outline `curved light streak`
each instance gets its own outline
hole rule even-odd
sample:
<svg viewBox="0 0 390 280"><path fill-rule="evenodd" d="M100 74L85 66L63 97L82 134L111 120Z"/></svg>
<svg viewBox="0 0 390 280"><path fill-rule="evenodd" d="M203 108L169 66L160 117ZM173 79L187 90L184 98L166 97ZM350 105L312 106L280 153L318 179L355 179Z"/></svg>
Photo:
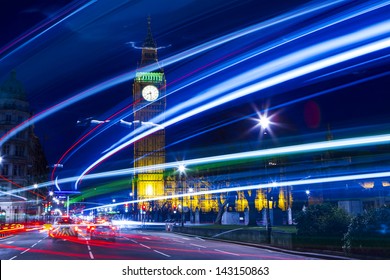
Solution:
<svg viewBox="0 0 390 280"><path fill-rule="evenodd" d="M47 28L32 38L6 55L0 58L0 62L6 58L19 50L33 41L37 39L42 35L69 18L74 15L83 10L92 4L97 2L97 0L93 0L76 9L75 5L67 9L63 12L53 18L49 21L37 27L23 35L8 45L0 49L0 55L29 36L42 29L49 25ZM65 14L66 16L58 21L58 19L64 16Z"/></svg>
<svg viewBox="0 0 390 280"><path fill-rule="evenodd" d="M205 92L187 101L183 102L151 120L153 123L160 123L162 120L175 115L181 111L188 111L189 108L196 106L209 99L215 97L251 82L271 75L276 74L284 69L287 69L306 59L326 54L328 52L335 50L385 34L390 31L390 21L385 21L346 35L320 43L287 55L264 64L257 68L253 69L210 88ZM109 148L104 151L104 153L114 149L127 140L134 136L142 130L136 130L123 138ZM276 44L260 50L260 54L280 45ZM359 11L356 15L361 15ZM315 29L316 32L321 29ZM244 57L242 61L247 60ZM249 57L253 57L252 53ZM326 25L331 27L331 24ZM218 100L213 103L218 103ZM337 22L341 21L339 18ZM309 30L311 33L313 30ZM269 87L267 86L261 89ZM339 63L337 62L332 65ZM363 55L362 54L355 57ZM248 94L243 94L243 96Z"/></svg>
<svg viewBox="0 0 390 280"><path fill-rule="evenodd" d="M299 77L319 70L331 66L365 55L390 47L390 38L386 38L373 43L368 44L315 62L305 65L284 73L277 75L241 89L235 91L213 101L185 113L166 122L161 124L163 127L167 127L198 114L213 108L242 97L279 84ZM155 132L160 129L153 128L142 134L137 136L114 149L103 156L90 165L80 176L75 185L76 190L80 179L96 166L119 151L137 141ZM381 32L386 32L390 31L390 21L385 21L385 22L374 26L377 27L381 27ZM263 66L262 66L248 72L255 75ZM365 32L371 29L364 29Z"/></svg>
<svg viewBox="0 0 390 280"><path fill-rule="evenodd" d="M213 190L179 194L167 196L163 196L147 199L130 200L128 201L118 203L103 205L105 206L95 207L85 209L85 211L97 209L105 207L111 207L118 206L126 204L135 203L139 203L152 201L165 200L176 198L189 197L199 196L209 194L216 194L228 192L235 192L249 190L254 190L267 188L284 187L291 186L312 185L317 184L337 182L357 180L368 179L381 178L390 176L390 172L376 172L378 173L361 174L338 176L322 178L307 179L290 181L271 182L269 183L252 185L236 187L229 187Z"/></svg>
<svg viewBox="0 0 390 280"><path fill-rule="evenodd" d="M241 160L274 156L279 156L302 153L309 153L330 150L349 149L359 147L386 144L390 143L390 134L377 135L351 138L336 140L326 141L297 145L288 146L282 147L245 152L222 155L180 161L180 163L186 166L192 166L200 164L207 164L219 162L226 162L234 160ZM95 174L89 174L84 177L84 180L92 180L97 179L131 175L140 172L163 169L178 168L178 162L171 162L169 163L161 164L135 168L130 168L112 171L103 172ZM74 176L58 180L58 183L64 183L75 182L78 178L78 176ZM12 190L6 193L15 193L34 189L38 186L31 185L21 189ZM52 185L51 181L38 184L39 188L46 187Z"/></svg>
<svg viewBox="0 0 390 280"><path fill-rule="evenodd" d="M342 0L336 0L320 5L316 3L304 6L300 8L269 20L229 34L200 45L167 58L159 62L143 68L143 71L149 72L160 68L160 64L165 66L167 66L203 52L234 40L261 30L290 20L308 15L331 7L343 2ZM135 77L135 70L133 70L98 84L67 99L33 116L24 122L15 127L1 138L0 139L0 146L12 137L24 129L58 111L86 98L110 88L114 86L127 81Z"/></svg>
<svg viewBox="0 0 390 280"><path fill-rule="evenodd" d="M194 78L178 88L171 90L164 96L159 98L160 99L179 91L212 76L255 57L282 46L322 30L333 26L384 7L390 4L390 0L383 3L379 3L372 6L360 5L363 7L355 7L334 18L327 19L314 25L294 33L289 36L285 36L281 39L275 42L266 45L260 48L254 50L249 53L225 62L223 66L215 67L199 77ZM177 106L171 111L165 112L164 118L181 110L184 110L199 103L217 95L221 94L221 90L217 88L217 91L211 92L208 94L203 94L184 102ZM280 70L300 61L296 59L297 53L294 54L284 57L282 62L277 67L273 67L274 70ZM132 137L141 131L138 129L133 132L110 147L103 152L104 154L118 146L126 140ZM217 62L214 60L213 62L181 77L178 80L181 80ZM266 65L261 73L265 73L263 76L272 74L272 73L268 64ZM349 38L343 38L346 40L341 40L341 44L350 44ZM242 78L238 78L236 83L229 83L232 84L238 84L242 83ZM319 49L315 46L311 48L311 49L318 53ZM309 53L305 53L303 57L311 55ZM127 118L130 114L128 114L122 118ZM142 109L143 108L139 108L135 111ZM289 60L290 56L293 60ZM232 53L227 56L233 55ZM223 59L218 59L219 61Z"/></svg>
<svg viewBox="0 0 390 280"><path fill-rule="evenodd" d="M207 164L217 162L247 159L290 154L316 152L331 149L342 149L363 146L369 146L388 143L390 142L390 134L386 134L380 135L353 138L320 142L267 149L238 153L216 156L195 159L183 160L182 164L188 166L200 164ZM114 176L122 176L146 171L172 168L176 168L178 165L177 161L163 164L134 168L105 172L87 175L83 179L93 179L104 178ZM66 181L70 182L74 181L74 178L80 178L76 176L71 179Z"/></svg>
<svg viewBox="0 0 390 280"><path fill-rule="evenodd" d="M265 52L289 43L302 37L318 31L333 25L360 15L379 8L384 6L386 4L380 4L360 10L361 9L354 10L352 14L347 17L341 18L336 19L338 20L333 20L324 25L321 23L312 28L302 31L298 34L294 34L289 37L289 39L285 39L281 42L274 43L268 46L263 47L261 51L257 50L253 51L253 54L248 56L233 63L227 63L228 65L224 67L220 67L215 71L206 75L202 75L198 80L188 83L187 83L179 89L170 92L164 96L159 98L164 98L167 96L185 88L193 84L194 83L204 79L236 65L261 54ZM59 162L61 162L68 153L75 148L76 145L80 144L81 141L85 139L87 135L86 135L69 148L66 152L60 159ZM107 125L97 134L99 134L113 126L113 122L111 125ZM136 110L120 117L124 118L143 108L137 108ZM96 134L87 139L88 142L98 135ZM113 146L102 152L105 153L116 146ZM55 172L55 168L52 172L52 180ZM138 133L140 131L139 129L134 133ZM112 116L107 119L111 120ZM93 131L97 130L95 128Z"/></svg>
<svg viewBox="0 0 390 280"><path fill-rule="evenodd" d="M0 194L13 196L14 197L19 198L23 200L27 201L27 199L28 198L17 195L7 192L1 191L0 189Z"/></svg>

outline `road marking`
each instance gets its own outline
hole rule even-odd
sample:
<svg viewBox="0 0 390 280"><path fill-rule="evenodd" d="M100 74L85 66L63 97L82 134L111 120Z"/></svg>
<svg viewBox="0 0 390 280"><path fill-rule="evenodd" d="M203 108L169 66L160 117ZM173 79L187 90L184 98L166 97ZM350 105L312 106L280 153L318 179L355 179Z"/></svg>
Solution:
<svg viewBox="0 0 390 280"><path fill-rule="evenodd" d="M14 241L7 241L6 244L10 244L14 243Z"/></svg>
<svg viewBox="0 0 390 280"><path fill-rule="evenodd" d="M89 251L90 258L93 259L94 259L94 257L91 251Z"/></svg>
<svg viewBox="0 0 390 280"><path fill-rule="evenodd" d="M195 238L204 242L205 242L205 240L199 237L195 237Z"/></svg>
<svg viewBox="0 0 390 280"><path fill-rule="evenodd" d="M213 249L216 251L227 254L232 255L239 256L241 255L237 254L225 251L216 249Z"/></svg>
<svg viewBox="0 0 390 280"><path fill-rule="evenodd" d="M173 239L173 241L180 243L186 243L184 241Z"/></svg>
<svg viewBox="0 0 390 280"><path fill-rule="evenodd" d="M31 246L31 248L37 245L39 243L37 242Z"/></svg>
<svg viewBox="0 0 390 280"><path fill-rule="evenodd" d="M222 235L232 232L241 230L244 228L236 228L238 229L234 229L222 232L211 237L215 238Z"/></svg>
<svg viewBox="0 0 390 280"><path fill-rule="evenodd" d="M12 260L18 257L16 256L13 257L8 260Z"/></svg>
<svg viewBox="0 0 390 280"><path fill-rule="evenodd" d="M141 237L144 239L151 240L151 238L147 237Z"/></svg>
<svg viewBox="0 0 390 280"><path fill-rule="evenodd" d="M202 248L207 248L207 247L200 245L192 243L190 243L190 245Z"/></svg>
<svg viewBox="0 0 390 280"><path fill-rule="evenodd" d="M89 255L91 259L94 259L93 252L92 254L91 248L89 244L89 242L86 238L85 241L86 239L86 243Z"/></svg>
<svg viewBox="0 0 390 280"><path fill-rule="evenodd" d="M24 251L19 254L23 254L30 250L30 248L29 248Z"/></svg>
<svg viewBox="0 0 390 280"><path fill-rule="evenodd" d="M182 239L187 240L191 240L188 238L182 237Z"/></svg>
<svg viewBox="0 0 390 280"><path fill-rule="evenodd" d="M162 255L167 257L171 257L172 256L168 255L156 250L152 250L155 252Z"/></svg>
<svg viewBox="0 0 390 280"><path fill-rule="evenodd" d="M145 245L140 243L140 245L148 249L152 249L151 248Z"/></svg>

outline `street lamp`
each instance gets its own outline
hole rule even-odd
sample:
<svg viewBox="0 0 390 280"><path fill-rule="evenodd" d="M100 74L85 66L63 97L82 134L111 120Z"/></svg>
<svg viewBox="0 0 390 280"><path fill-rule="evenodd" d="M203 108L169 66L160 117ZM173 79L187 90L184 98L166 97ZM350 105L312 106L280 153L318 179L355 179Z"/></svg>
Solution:
<svg viewBox="0 0 390 280"><path fill-rule="evenodd" d="M191 194L190 199L190 222L193 223L192 206L193 206L192 199L193 201L193 197ZM192 194L194 191L194 190L191 186L188 190L188 192Z"/></svg>
<svg viewBox="0 0 390 280"><path fill-rule="evenodd" d="M305 192L307 196L307 207L309 207L309 202L310 194L310 190L306 190Z"/></svg>
<svg viewBox="0 0 390 280"><path fill-rule="evenodd" d="M266 201L267 205L265 210L266 212L266 222L267 238L267 242L271 244L271 239L272 225L270 215L269 198L270 194L269 189L267 186L266 197ZM263 134L267 134L267 130L269 127L271 123L270 119L267 115L267 114L262 115L260 114L259 118L258 123L260 126L263 133ZM268 169L267 171L268 165L268 160L266 160L264 166L265 169L266 183L268 183Z"/></svg>
<svg viewBox="0 0 390 280"><path fill-rule="evenodd" d="M179 174L179 179L182 191L181 198L181 225L183 228L184 224L184 186L182 180L182 174L184 174L186 169L184 164L180 164L178 168Z"/></svg>

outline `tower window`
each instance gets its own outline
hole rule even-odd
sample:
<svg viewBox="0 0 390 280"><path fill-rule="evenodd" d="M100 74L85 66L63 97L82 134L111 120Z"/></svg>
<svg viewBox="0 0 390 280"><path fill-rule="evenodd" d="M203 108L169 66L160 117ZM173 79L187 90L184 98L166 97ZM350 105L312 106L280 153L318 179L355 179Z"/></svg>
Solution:
<svg viewBox="0 0 390 280"><path fill-rule="evenodd" d="M14 165L13 168L13 176L20 176L24 175L23 172L23 166L19 165Z"/></svg>
<svg viewBox="0 0 390 280"><path fill-rule="evenodd" d="M2 175L7 176L9 175L9 165L8 164L4 164L2 168Z"/></svg>
<svg viewBox="0 0 390 280"><path fill-rule="evenodd" d="M25 147L23 146L16 146L15 149L15 156L19 156L20 157L24 156L25 151Z"/></svg>
<svg viewBox="0 0 390 280"><path fill-rule="evenodd" d="M10 151L10 145L6 144L7 145L3 145L2 150L2 154L7 155L9 155Z"/></svg>

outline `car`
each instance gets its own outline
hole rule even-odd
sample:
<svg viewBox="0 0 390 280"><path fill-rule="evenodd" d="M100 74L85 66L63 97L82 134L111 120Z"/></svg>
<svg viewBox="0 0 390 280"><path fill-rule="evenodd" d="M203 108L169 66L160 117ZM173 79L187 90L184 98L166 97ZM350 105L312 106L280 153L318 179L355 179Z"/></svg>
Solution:
<svg viewBox="0 0 390 280"><path fill-rule="evenodd" d="M115 242L116 241L117 233L117 228L111 224L107 224L101 223L103 224L96 224L90 228L90 239L103 239Z"/></svg>
<svg viewBox="0 0 390 280"><path fill-rule="evenodd" d="M48 234L49 234L49 237L54 238L69 239L74 238L78 238L78 234L79 230L78 227L70 217L58 217L60 218L56 218L52 225L50 226Z"/></svg>

